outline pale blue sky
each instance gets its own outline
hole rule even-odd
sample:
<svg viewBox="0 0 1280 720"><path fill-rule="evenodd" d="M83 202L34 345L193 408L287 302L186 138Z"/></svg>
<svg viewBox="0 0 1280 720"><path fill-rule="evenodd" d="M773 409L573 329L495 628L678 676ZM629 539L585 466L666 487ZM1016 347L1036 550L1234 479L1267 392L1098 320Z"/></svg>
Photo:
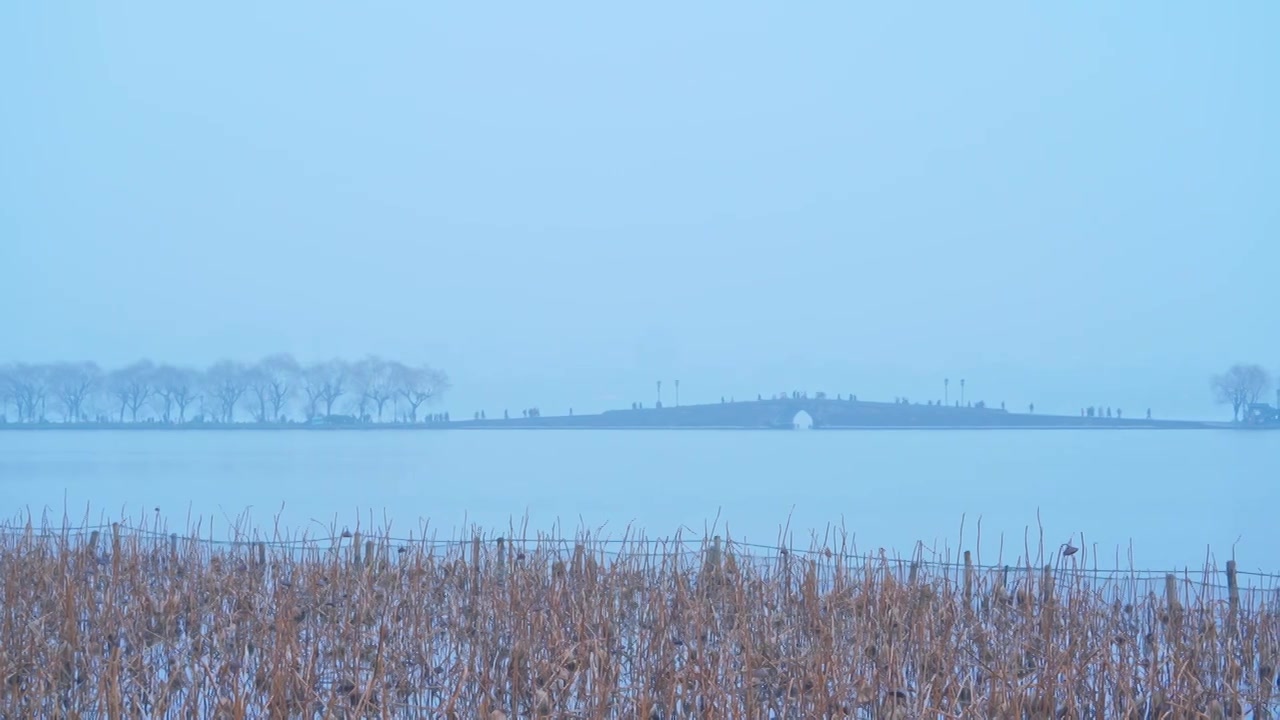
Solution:
<svg viewBox="0 0 1280 720"><path fill-rule="evenodd" d="M652 397L653 380L680 378L689 401L801 388L879 397L941 395L941 377L968 377L972 397L1071 412L1092 403L1163 414L1210 414L1207 375L1240 358L1280 370L1274 291L1280 279L1280 5L1273 3L647 3L629 8L607 3L37 2L0 4L0 361L92 358L111 365L143 356L193 363L291 350L304 359L372 352L444 366L457 385L448 407L595 409Z"/></svg>

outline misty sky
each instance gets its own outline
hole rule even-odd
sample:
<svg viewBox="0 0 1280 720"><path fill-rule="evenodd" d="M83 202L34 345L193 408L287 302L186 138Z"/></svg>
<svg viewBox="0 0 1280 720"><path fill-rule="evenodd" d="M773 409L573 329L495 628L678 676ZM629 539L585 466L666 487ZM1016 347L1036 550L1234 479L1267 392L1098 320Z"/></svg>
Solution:
<svg viewBox="0 0 1280 720"><path fill-rule="evenodd" d="M1274 299L1280 271L1280 5L1273 3L930 4L810 3L568 3L40 2L0 4L0 361L92 358L110 366L143 357L198 364L288 350L305 360L370 352L443 366L455 380L449 409L543 407L544 414L652 401L654 380L680 378L686 402L800 389L919 399L940 398L942 377L968 378L971 397L1073 413L1089 403L1194 415L1212 414L1207 376L1240 359L1280 371L1280 331Z"/></svg>

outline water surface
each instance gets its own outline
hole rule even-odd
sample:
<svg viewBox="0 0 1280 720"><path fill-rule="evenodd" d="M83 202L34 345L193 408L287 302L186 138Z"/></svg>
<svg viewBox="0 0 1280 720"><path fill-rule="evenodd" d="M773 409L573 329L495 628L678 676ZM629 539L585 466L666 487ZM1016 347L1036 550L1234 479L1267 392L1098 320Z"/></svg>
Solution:
<svg viewBox="0 0 1280 720"><path fill-rule="evenodd" d="M203 517L219 534L242 512L259 526L273 525L327 535L317 524L356 527L391 522L394 535L421 534L422 523L446 538L474 525L504 531L527 516L532 529L592 527L619 537L629 524L653 536L667 536L682 528L700 535L719 514L719 533L754 542L775 543L789 521L794 544L808 546L810 531L843 526L860 551L910 552L917 539L939 550L976 549L983 563L1016 562L1030 542L1033 557L1039 544L1038 511L1050 552L1069 539L1089 550L1089 565L1128 567L1130 547L1138 567L1202 567L1209 547L1221 565L1236 551L1242 569L1280 570L1271 550L1280 545L1275 516L1280 434L1221 431L906 431L876 432L608 431L515 431L245 432L45 431L0 433L0 507L8 517L49 511L59 522L65 509L77 525L89 505L92 520L150 517L156 507L172 527L187 527L188 517ZM980 518L983 543L975 542Z"/></svg>

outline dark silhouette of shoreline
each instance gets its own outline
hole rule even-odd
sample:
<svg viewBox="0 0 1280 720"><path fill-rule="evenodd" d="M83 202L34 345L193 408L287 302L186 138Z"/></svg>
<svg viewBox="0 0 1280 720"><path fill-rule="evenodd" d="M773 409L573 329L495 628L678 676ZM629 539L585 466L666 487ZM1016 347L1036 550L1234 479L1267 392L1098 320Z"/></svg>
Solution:
<svg viewBox="0 0 1280 720"><path fill-rule="evenodd" d="M691 405L621 409L594 414L543 415L536 413L490 418L479 416L464 420L444 420L437 416L425 422L377 423L360 421L349 417L319 418L307 423L223 423L202 421L182 423L143 422L133 423L98 422L90 423L0 423L0 430L104 430L159 431L213 430L226 431L375 431L532 429L765 430L792 430L807 425L816 430L910 430L1047 429L1074 430L1233 429L1240 425L1205 421L1014 413L999 408L819 398L791 397Z"/></svg>

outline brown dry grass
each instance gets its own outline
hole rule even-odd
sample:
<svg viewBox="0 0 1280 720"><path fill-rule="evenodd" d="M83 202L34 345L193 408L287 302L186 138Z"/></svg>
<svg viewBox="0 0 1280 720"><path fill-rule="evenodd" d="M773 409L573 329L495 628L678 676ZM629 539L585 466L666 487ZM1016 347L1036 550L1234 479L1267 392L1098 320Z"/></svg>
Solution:
<svg viewBox="0 0 1280 720"><path fill-rule="evenodd" d="M567 541L486 539L442 544L357 536L289 545L221 545L120 529L92 536L8 526L0 548L0 714L7 718L357 718L1042 718L1240 718L1272 706L1278 641L1274 608L1264 595L1244 591L1236 608L1222 591L1184 578L1150 584L1091 578L1058 557L1050 569L980 569L856 557L834 547L787 553L733 545L597 541L584 534Z"/></svg>

